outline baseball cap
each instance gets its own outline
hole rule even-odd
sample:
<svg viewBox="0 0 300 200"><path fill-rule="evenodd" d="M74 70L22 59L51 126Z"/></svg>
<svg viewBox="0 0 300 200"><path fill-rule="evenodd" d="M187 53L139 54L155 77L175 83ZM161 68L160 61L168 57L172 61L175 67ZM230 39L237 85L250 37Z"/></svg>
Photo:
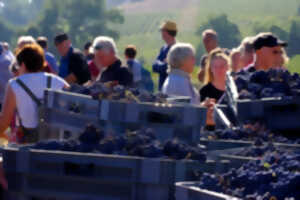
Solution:
<svg viewBox="0 0 300 200"><path fill-rule="evenodd" d="M289 44L286 42L281 40L275 35L269 32L270 33L261 33L256 36L253 41L253 46L255 50L258 50L264 47L270 47L281 46L285 47Z"/></svg>

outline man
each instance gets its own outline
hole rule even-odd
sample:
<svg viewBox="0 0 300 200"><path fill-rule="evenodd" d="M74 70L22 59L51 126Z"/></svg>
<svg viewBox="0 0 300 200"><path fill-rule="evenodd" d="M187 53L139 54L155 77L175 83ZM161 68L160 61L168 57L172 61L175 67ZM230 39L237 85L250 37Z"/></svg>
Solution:
<svg viewBox="0 0 300 200"><path fill-rule="evenodd" d="M205 71L206 61L209 53L213 50L218 47L218 43L217 34L214 30L210 29L207 29L203 31L202 35L202 39L206 52L201 58L200 65L200 70L198 74L198 78L200 82L204 82Z"/></svg>
<svg viewBox="0 0 300 200"><path fill-rule="evenodd" d="M94 56L94 55L90 53L90 48L92 45L92 43L91 42L87 42L86 44L85 42L84 49L84 54L86 58L87 61L89 62L93 60Z"/></svg>
<svg viewBox="0 0 300 200"><path fill-rule="evenodd" d="M260 70L268 70L274 67L278 67L276 61L280 59L282 56L283 52L282 48L288 46L287 42L281 40L276 36L270 32L265 32L267 33L261 33L256 36L253 41L253 47L255 50L256 59L255 63L254 63L247 68L245 70L249 72L252 72Z"/></svg>
<svg viewBox="0 0 300 200"><path fill-rule="evenodd" d="M159 90L161 90L165 80L167 77L167 72L168 64L166 60L167 56L168 53L171 47L176 43L176 38L175 40L178 31L176 23L172 21L165 21L167 22L163 23L160 29L162 38L165 42L166 44L162 47L158 56L155 62L153 63L152 68L153 72L158 73L159 75L159 80L158 87L159 85Z"/></svg>
<svg viewBox="0 0 300 200"><path fill-rule="evenodd" d="M53 71L56 73L58 73L58 70L57 61L53 54L48 51L48 39L45 37L39 37L37 38L37 42L44 50L45 54L45 58L48 63Z"/></svg>
<svg viewBox="0 0 300 200"><path fill-rule="evenodd" d="M81 85L87 82L91 79L89 70L88 65L85 59L85 56L79 50L72 47L71 42L69 39L68 35L64 33L60 34L59 34L54 38L54 42L57 49L59 53L62 57L60 61L59 74L59 75L63 78L70 84L76 83Z"/></svg>
<svg viewBox="0 0 300 200"><path fill-rule="evenodd" d="M128 68L132 72L133 76L133 78L134 86L138 88L146 90L150 92L153 92L154 86L151 76L150 72L144 68L142 64L136 59L137 51L136 46L134 45L128 45L125 50L124 53L124 55L126 59Z"/></svg>
<svg viewBox="0 0 300 200"><path fill-rule="evenodd" d="M100 36L96 38L95 39L91 48L91 52L94 54L95 58L95 64L103 69L103 71L98 79L100 82L104 83L108 83L117 84L129 87L132 86L133 82L133 76L131 72L126 68L122 66L121 60L118 58L117 53L117 49L115 43L113 39L109 37Z"/></svg>
<svg viewBox="0 0 300 200"><path fill-rule="evenodd" d="M9 67L12 62L11 58L10 57L6 55L5 50L2 43L0 43L0 109L1 111L1 106L4 99L5 90L7 83L10 78L12 78L12 75L9 70Z"/></svg>

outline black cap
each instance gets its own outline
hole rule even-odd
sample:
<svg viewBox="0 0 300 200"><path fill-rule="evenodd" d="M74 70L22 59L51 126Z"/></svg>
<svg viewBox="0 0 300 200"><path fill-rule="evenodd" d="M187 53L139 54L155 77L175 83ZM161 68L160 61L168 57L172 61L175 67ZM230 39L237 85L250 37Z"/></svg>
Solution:
<svg viewBox="0 0 300 200"><path fill-rule="evenodd" d="M69 39L68 35L65 33L59 33L61 34L57 34L54 39L55 46L56 45L62 43L64 41Z"/></svg>
<svg viewBox="0 0 300 200"><path fill-rule="evenodd" d="M260 33L254 38L253 42L253 46L255 50L258 50L264 47L270 47L281 46L285 47L289 44L288 43L279 39L278 37L271 33Z"/></svg>

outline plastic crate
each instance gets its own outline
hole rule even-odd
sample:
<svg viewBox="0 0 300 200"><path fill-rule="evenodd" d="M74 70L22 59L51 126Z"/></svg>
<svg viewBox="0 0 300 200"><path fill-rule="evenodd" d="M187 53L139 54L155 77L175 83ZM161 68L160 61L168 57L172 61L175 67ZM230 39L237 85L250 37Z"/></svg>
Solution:
<svg viewBox="0 0 300 200"><path fill-rule="evenodd" d="M51 123L52 126L56 126L61 128L65 128L67 127L72 130L76 131L77 130L82 130L88 123L96 125L100 124L98 118L99 106L99 101L93 100L90 96L73 93L63 91L49 90L45 90L45 99L47 112L46 119L47 122ZM78 113L70 110L71 106L79 109Z"/></svg>
<svg viewBox="0 0 300 200"><path fill-rule="evenodd" d="M175 191L175 182L179 181L190 180L194 170L214 173L215 170L220 170L220 165L217 166L215 162L209 161L205 163L201 163L193 161L175 161L163 159L149 159L137 157L97 154L76 153L70 152L33 150L28 147L20 148L7 148L3 149L3 153L4 167L8 181L9 190L29 197L34 196L38 197L63 198L75 200L80 199L86 199L90 200L99 199L128 199L132 200L149 199L174 199Z"/></svg>
<svg viewBox="0 0 300 200"><path fill-rule="evenodd" d="M291 130L300 130L300 122L299 124L300 116L300 97L270 98L265 98L258 100L242 100L238 99L238 93L237 88L235 84L234 79L229 73L227 73L226 88L226 92L228 99L228 105L231 109L240 123L244 123L250 120L257 120L265 123L268 128L272 130L284 130L282 131Z"/></svg>
<svg viewBox="0 0 300 200"><path fill-rule="evenodd" d="M155 131L159 140L164 141L168 139L176 137L189 143L194 143L199 141L201 128L205 126L206 118L206 108L197 106L177 104L141 103L126 103L115 101L102 100L100 103L100 121L107 121L110 128L115 127L121 127L123 130L128 129L151 128Z"/></svg>
<svg viewBox="0 0 300 200"><path fill-rule="evenodd" d="M202 107L188 105L183 103L165 104L141 103L128 103L117 101L99 100L93 100L90 96L71 93L62 91L46 90L45 95L46 108L44 119L50 127L55 127L75 133L78 133L84 129L87 124L92 124L96 126L103 127L107 130L111 130L118 134L123 133L128 129L135 130L142 128L151 128L155 131L157 138L163 141L176 137L189 143L194 143L199 141L201 127L205 126L206 116L206 108ZM69 110L71 105L74 105L79 108L80 113L75 113Z"/></svg>
<svg viewBox="0 0 300 200"><path fill-rule="evenodd" d="M218 193L202 189L197 186L197 182L180 182L176 183L176 199L185 200L241 200L238 198L234 197L223 194Z"/></svg>
<svg viewBox="0 0 300 200"><path fill-rule="evenodd" d="M238 123L233 112L232 111L227 105L223 105L217 104L214 108L214 119L216 126L217 129L230 128L236 127L238 124Z"/></svg>
<svg viewBox="0 0 300 200"><path fill-rule="evenodd" d="M249 141L235 140L213 140L201 138L200 140L200 144L205 145L208 151L223 150L237 148L245 147L253 145L251 144L253 143Z"/></svg>

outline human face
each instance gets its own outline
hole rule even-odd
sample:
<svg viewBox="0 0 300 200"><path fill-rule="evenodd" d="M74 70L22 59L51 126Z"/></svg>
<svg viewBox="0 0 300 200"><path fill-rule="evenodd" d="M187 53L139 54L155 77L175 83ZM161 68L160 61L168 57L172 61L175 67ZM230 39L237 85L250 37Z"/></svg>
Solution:
<svg viewBox="0 0 300 200"><path fill-rule="evenodd" d="M61 56L66 56L70 48L71 44L70 40L66 40L58 44L56 44L56 46L57 50Z"/></svg>
<svg viewBox="0 0 300 200"><path fill-rule="evenodd" d="M277 67L279 66L274 66L279 64L282 58L283 50L282 52L281 46L277 46L273 47L264 47L260 50L259 50L263 56L264 62L263 62L266 68L268 69L272 67Z"/></svg>
<svg viewBox="0 0 300 200"><path fill-rule="evenodd" d="M111 65L112 63L113 65L113 60L115 57L112 51L98 50L96 50L95 55L96 62L101 66L103 67L107 67Z"/></svg>
<svg viewBox="0 0 300 200"><path fill-rule="evenodd" d="M275 57L273 65L273 67L283 67L285 63L285 57L284 50L281 46L280 50L273 50L274 57Z"/></svg>
<svg viewBox="0 0 300 200"><path fill-rule="evenodd" d="M184 62L182 69L184 71L188 73L189 74L193 73L194 68L196 61L195 56L193 55L191 56L190 56L187 58L186 59Z"/></svg>
<svg viewBox="0 0 300 200"><path fill-rule="evenodd" d="M162 39L166 42L169 41L171 36L170 36L166 30L161 30L161 35Z"/></svg>
<svg viewBox="0 0 300 200"><path fill-rule="evenodd" d="M223 58L218 58L220 57L216 58L215 58L212 63L211 68L213 74L214 80L218 79L225 80L226 74L227 70L228 72L229 65L228 67L228 62Z"/></svg>

